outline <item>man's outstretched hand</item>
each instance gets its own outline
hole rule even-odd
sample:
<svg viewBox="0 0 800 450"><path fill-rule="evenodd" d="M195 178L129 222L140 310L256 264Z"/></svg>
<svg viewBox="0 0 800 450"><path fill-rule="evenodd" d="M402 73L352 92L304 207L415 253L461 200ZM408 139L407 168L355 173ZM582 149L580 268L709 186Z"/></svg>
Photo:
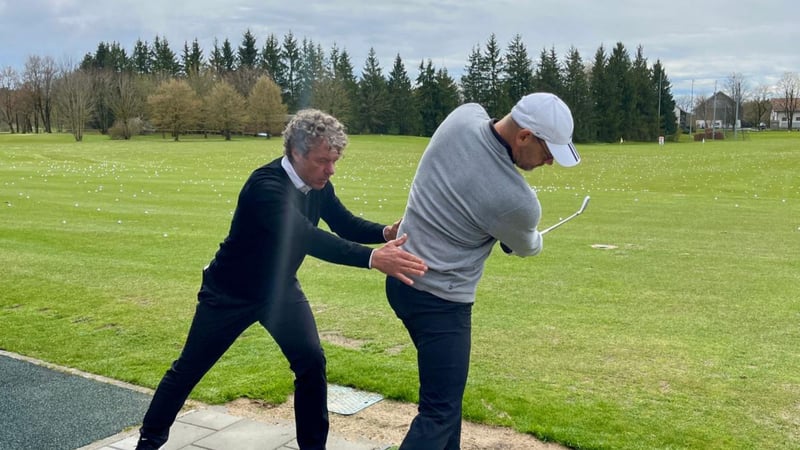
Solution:
<svg viewBox="0 0 800 450"><path fill-rule="evenodd" d="M400 248L407 241L408 236L405 234L396 239L388 241L385 245L373 251L372 258L372 268L376 269L388 275L396 278L409 285L413 285L413 280L408 277L409 275L420 276L424 275L427 270L427 267L423 260L416 256L411 254Z"/></svg>

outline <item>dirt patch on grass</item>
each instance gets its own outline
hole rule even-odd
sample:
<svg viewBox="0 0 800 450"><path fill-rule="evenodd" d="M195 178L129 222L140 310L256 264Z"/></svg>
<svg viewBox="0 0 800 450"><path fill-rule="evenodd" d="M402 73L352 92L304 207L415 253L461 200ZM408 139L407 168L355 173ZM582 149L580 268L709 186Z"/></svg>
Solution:
<svg viewBox="0 0 800 450"><path fill-rule="evenodd" d="M321 340L325 342L345 348L358 350L362 348L368 341L350 338L349 338L337 331L321 331L319 334Z"/></svg>
<svg viewBox="0 0 800 450"><path fill-rule="evenodd" d="M349 416L330 413L331 434L354 440L366 440L389 445L398 445L404 437L409 425L416 414L416 405L388 400L383 400ZM561 450L567 448L556 444L542 442L529 435L519 433L507 428L495 427L464 422L462 426L462 450ZM231 414L261 421L279 420L294 421L294 413L291 399L282 405L271 405L258 400L239 399L225 405Z"/></svg>

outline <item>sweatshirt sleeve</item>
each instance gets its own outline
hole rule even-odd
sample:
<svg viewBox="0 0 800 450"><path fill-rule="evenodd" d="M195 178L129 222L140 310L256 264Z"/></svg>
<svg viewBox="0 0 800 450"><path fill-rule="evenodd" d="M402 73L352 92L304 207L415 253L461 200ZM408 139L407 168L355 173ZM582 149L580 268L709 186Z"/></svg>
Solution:
<svg viewBox="0 0 800 450"><path fill-rule="evenodd" d="M500 241L504 252L522 257L539 255L543 248L543 237L537 229L541 213L541 207L535 192L531 191L533 197L526 201L522 202L515 208L508 212L497 217L490 227L490 234Z"/></svg>
<svg viewBox="0 0 800 450"><path fill-rule="evenodd" d="M371 244L384 243L385 241L383 233L384 225L366 220L358 217L354 215L344 206L336 195L333 184L329 183L324 189L321 210L321 217L328 225L333 232L344 239L363 244Z"/></svg>
<svg viewBox="0 0 800 450"><path fill-rule="evenodd" d="M284 184L270 180L257 186L261 195L254 195L257 199L254 210L258 211L258 221L262 230L273 236L278 246L296 247L299 251L296 255L308 254L332 263L365 268L369 267L372 248L342 238L317 227L306 217L302 214L291 200L293 195L299 195ZM288 254L296 253L292 251Z"/></svg>

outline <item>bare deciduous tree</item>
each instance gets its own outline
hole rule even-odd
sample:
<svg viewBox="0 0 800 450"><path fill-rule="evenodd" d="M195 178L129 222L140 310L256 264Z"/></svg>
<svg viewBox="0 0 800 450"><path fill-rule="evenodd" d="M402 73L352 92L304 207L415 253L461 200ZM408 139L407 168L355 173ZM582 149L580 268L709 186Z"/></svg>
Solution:
<svg viewBox="0 0 800 450"><path fill-rule="evenodd" d="M748 94L747 89L747 84L746 80L742 74L733 72L729 77L726 83L728 94L734 101L735 105L734 118L733 124L734 128L734 135L736 135L737 130L739 127L739 122L743 116L742 112L742 106Z"/></svg>
<svg viewBox="0 0 800 450"><path fill-rule="evenodd" d="M10 65L0 71L0 120L7 124L11 132L15 133L15 117L16 113L14 105L15 92L18 88L20 83L19 77L15 69Z"/></svg>
<svg viewBox="0 0 800 450"><path fill-rule="evenodd" d="M130 139L133 133L132 123L141 117L145 103L145 99L136 77L128 72L114 73L110 75L110 90L108 100L108 104L115 118L115 125L121 133L120 136L124 139Z"/></svg>
<svg viewBox="0 0 800 450"><path fill-rule="evenodd" d="M55 61L50 56L42 57L33 54L27 60L23 77L25 82L29 84L36 115L34 119L34 126L37 133L39 130L40 119L45 132L52 133L52 107L53 85L57 72Z"/></svg>
<svg viewBox="0 0 800 450"><path fill-rule="evenodd" d="M12 102L14 106L14 119L17 128L17 132L22 133L32 133L34 130L34 125L37 117L34 100L33 90L29 82L22 82L12 95Z"/></svg>
<svg viewBox="0 0 800 450"><path fill-rule="evenodd" d="M55 88L56 107L61 115L65 120L68 128L78 142L82 141L86 125L92 115L95 101L92 75L88 72L65 63L60 72L60 76L56 79Z"/></svg>
<svg viewBox="0 0 800 450"><path fill-rule="evenodd" d="M773 92L769 86L765 85L758 85L753 91L751 101L747 103L746 116L750 119L754 126L758 126L762 123L768 124L769 120L768 114L769 115L771 107L771 99Z"/></svg>
<svg viewBox="0 0 800 450"><path fill-rule="evenodd" d="M783 97L783 109L787 115L788 123L788 130L793 130L793 120L794 116L797 111L799 106L797 97L800 89L800 78L796 72L785 72L783 76L778 82L778 88L779 92Z"/></svg>

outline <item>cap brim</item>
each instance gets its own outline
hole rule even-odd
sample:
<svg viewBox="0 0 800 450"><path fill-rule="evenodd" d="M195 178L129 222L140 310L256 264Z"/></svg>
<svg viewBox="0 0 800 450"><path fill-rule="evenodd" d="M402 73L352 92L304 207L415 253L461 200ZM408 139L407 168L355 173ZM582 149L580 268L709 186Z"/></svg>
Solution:
<svg viewBox="0 0 800 450"><path fill-rule="evenodd" d="M579 154L572 143L566 144L554 144L550 142L547 142L548 151L553 155L554 160L560 165L564 167L572 167L578 164L581 159Z"/></svg>

